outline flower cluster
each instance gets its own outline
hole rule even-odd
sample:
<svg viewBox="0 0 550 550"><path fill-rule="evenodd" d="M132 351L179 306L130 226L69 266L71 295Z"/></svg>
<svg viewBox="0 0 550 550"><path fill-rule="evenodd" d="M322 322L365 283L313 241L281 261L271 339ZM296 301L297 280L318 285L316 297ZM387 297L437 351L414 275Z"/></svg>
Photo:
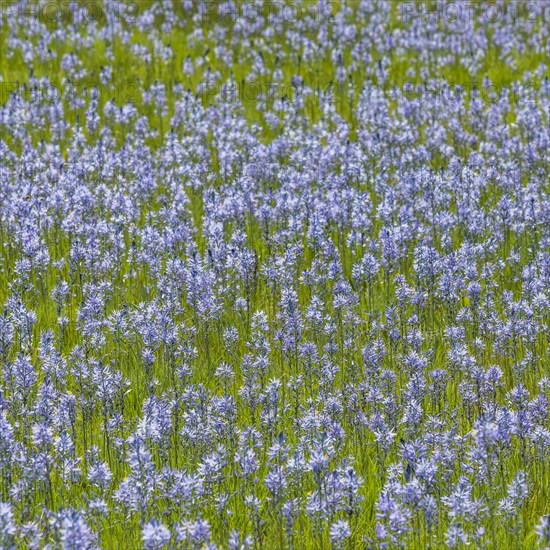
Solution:
<svg viewBox="0 0 550 550"><path fill-rule="evenodd" d="M131 15L114 0L104 0L98 10L73 2L47 17L27 1L1 13L0 40L0 548L103 548L190 549L523 548L550 547L550 160L550 3L495 0L496 18L483 3L462 19L388 0L276 4L171 0L132 3Z"/></svg>

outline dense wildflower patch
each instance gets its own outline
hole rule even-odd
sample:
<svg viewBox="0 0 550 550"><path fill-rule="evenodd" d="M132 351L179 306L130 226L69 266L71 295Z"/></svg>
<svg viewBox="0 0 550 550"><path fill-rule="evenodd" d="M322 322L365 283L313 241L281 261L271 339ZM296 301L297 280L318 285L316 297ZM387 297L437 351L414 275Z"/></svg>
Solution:
<svg viewBox="0 0 550 550"><path fill-rule="evenodd" d="M550 4L546 2L395 2L390 0L263 2L173 0L104 2L3 2L0 26L0 548L294 549L424 548L544 548L550 546L550 366Z"/></svg>

